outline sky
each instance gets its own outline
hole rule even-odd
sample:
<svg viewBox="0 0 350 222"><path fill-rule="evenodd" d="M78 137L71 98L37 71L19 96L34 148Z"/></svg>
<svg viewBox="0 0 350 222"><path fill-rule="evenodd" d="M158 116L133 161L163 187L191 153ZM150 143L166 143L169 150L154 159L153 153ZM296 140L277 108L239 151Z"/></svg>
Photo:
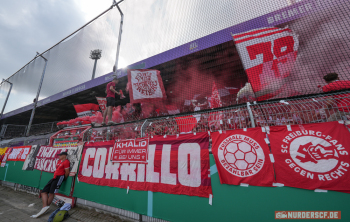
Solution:
<svg viewBox="0 0 350 222"><path fill-rule="evenodd" d="M66 0L62 1L48 0L14 0L12 1L0 0L0 49L3 55L0 61L0 78L7 78L36 56L36 52L42 52L44 51L74 31L106 9L112 4L112 0Z"/></svg>
<svg viewBox="0 0 350 222"><path fill-rule="evenodd" d="M125 15L119 62L118 68L120 68L173 48L234 25L279 9L288 5L286 0L272 0L266 1L252 0L126 0L120 5ZM10 76L33 58L37 52L43 52L112 5L112 0L16 0L10 1L0 0L0 50L2 54L0 61L0 78L6 78ZM113 9L109 12L76 34L45 54L49 61L39 99L45 98L91 79L93 62L89 57L90 49L102 49L102 57L99 61L96 72L96 77L104 75L112 71L115 59L120 16L117 10ZM44 63L41 59L37 59L10 79L14 84L5 113L32 103L36 93ZM9 87L4 85L0 87L0 105L2 104Z"/></svg>

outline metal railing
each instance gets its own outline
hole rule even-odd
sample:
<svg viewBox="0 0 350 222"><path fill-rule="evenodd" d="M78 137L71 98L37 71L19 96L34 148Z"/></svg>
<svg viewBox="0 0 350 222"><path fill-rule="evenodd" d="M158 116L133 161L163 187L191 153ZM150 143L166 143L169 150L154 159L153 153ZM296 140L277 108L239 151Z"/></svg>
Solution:
<svg viewBox="0 0 350 222"><path fill-rule="evenodd" d="M268 102L253 104L251 107L255 122L257 126L271 126L282 125L301 124L325 122L344 120L350 120L350 92L345 93L337 93L315 96L310 96L299 99L282 100L275 102Z"/></svg>
<svg viewBox="0 0 350 222"><path fill-rule="evenodd" d="M25 136L27 129L27 125L26 125L25 125L3 124L2 127L1 131L0 136L2 139L8 139ZM39 124L34 124L32 125L28 136L41 135L50 133L58 131L59 129L56 124L60 121L54 121L56 122L51 122Z"/></svg>
<svg viewBox="0 0 350 222"><path fill-rule="evenodd" d="M90 129L84 136L84 141L101 141L127 139L138 138L146 136L165 135L175 135L188 132L209 132L249 128L259 126L272 126L281 125L302 124L346 120L350 120L350 91L343 92L324 94L299 98L294 98L276 101L272 101L254 102L236 106L212 110L199 111L188 114L168 116L117 124L112 126L100 127ZM2 138L5 139L24 136L27 126L6 124L2 126L1 133ZM33 124L29 135L36 135L49 133L57 131L57 122L49 122L51 123Z"/></svg>
<svg viewBox="0 0 350 222"><path fill-rule="evenodd" d="M56 121L54 122L45 123L39 124L33 124L29 132L29 136L36 135L46 134L49 133L58 131L60 129L57 127L57 123L61 121Z"/></svg>
<svg viewBox="0 0 350 222"><path fill-rule="evenodd" d="M264 126L271 126L301 124L314 123L344 120L350 120L350 91L345 92L324 94L299 98L294 98L276 101L272 101L254 102L243 105L219 109L195 112L190 114L154 118L131 123L125 123L107 127L94 128L90 129L89 134L96 136L84 138L84 141L98 141L139 138L140 137L151 137L157 135L175 135L188 132L209 132L239 129Z"/></svg>
<svg viewBox="0 0 350 222"><path fill-rule="evenodd" d="M27 125L20 125L8 124L4 124L3 126L2 124L1 137L3 139L8 139L25 136L26 131L27 127Z"/></svg>

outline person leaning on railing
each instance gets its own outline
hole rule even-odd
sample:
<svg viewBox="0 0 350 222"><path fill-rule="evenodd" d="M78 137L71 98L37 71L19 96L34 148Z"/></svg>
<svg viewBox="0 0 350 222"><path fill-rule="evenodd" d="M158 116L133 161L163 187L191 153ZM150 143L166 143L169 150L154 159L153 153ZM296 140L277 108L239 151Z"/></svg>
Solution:
<svg viewBox="0 0 350 222"><path fill-rule="evenodd" d="M343 117L349 115L350 115L350 93L346 93L348 94L342 94L333 96L333 99L328 101L327 104L330 108L334 103L338 108L338 112L333 113L327 120L328 121L335 121L339 119L339 117ZM327 85L323 86L322 88L323 92L329 92L342 90L346 89L350 89L350 81L348 80L339 80L338 74L336 73L329 73L323 77L327 84Z"/></svg>

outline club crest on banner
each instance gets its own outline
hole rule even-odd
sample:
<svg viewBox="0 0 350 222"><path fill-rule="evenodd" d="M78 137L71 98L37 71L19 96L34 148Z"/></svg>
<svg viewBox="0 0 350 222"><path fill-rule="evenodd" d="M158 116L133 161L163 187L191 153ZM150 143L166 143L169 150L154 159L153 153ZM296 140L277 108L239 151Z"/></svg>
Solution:
<svg viewBox="0 0 350 222"><path fill-rule="evenodd" d="M263 151L260 145L253 139L247 136L238 134L235 134L228 137L219 145L218 152L218 157L221 165L230 173L236 176L241 177L248 177L254 175L259 172L262 168L264 164L265 160L265 156Z"/></svg>
<svg viewBox="0 0 350 222"><path fill-rule="evenodd" d="M152 73L150 72L138 72L135 77L134 77L137 82L133 83L133 85L136 89L138 91L142 94L146 96L148 96L153 95L156 91L158 87L158 83L156 80L152 80Z"/></svg>
<svg viewBox="0 0 350 222"><path fill-rule="evenodd" d="M160 75L160 71L156 70L146 69L128 69L128 89L130 96L130 103L135 103L152 102L156 100L161 100L167 98L164 87L162 79Z"/></svg>
<svg viewBox="0 0 350 222"><path fill-rule="evenodd" d="M254 186L272 186L274 181L274 172L273 165L268 157L270 153L269 147L265 141L266 135L260 128L256 127L257 128L250 128L247 130L242 129L234 130L228 130L222 133L214 132L211 134L212 140L212 151L216 164L221 184L229 184L233 185L248 184Z"/></svg>
<svg viewBox="0 0 350 222"><path fill-rule="evenodd" d="M312 131L304 130L302 131L298 131L288 134L288 139L284 138L283 140L285 144L282 148L281 152L283 153L290 154L285 156L285 163L289 165L297 165L294 167L296 172L302 172L305 174L302 170L306 171L306 177L312 179L314 178L314 173L318 173L318 180L324 180L325 178L332 179L337 179L343 175L342 171L348 171L342 167L349 167L348 154L340 143L329 135L320 131L316 132Z"/></svg>

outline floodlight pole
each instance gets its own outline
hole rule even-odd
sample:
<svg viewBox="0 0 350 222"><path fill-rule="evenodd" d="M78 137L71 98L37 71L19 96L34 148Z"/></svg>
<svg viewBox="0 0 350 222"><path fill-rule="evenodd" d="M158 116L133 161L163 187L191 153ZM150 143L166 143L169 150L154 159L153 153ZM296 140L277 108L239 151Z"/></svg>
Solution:
<svg viewBox="0 0 350 222"><path fill-rule="evenodd" d="M95 59L93 70L92 77L92 81L95 77L95 73L96 71L97 61L98 59Z"/></svg>
<svg viewBox="0 0 350 222"><path fill-rule="evenodd" d="M35 112L35 110L37 105L38 99L41 89L43 81L45 74L46 69L48 60L44 57L38 53L36 54L38 55L44 59L45 61L45 63L42 74L38 88L36 97L34 103L30 119L27 129L26 136L29 136L30 129L32 124Z"/></svg>
<svg viewBox="0 0 350 222"><path fill-rule="evenodd" d="M6 82L10 84L10 89L9 90L3 106L0 116L0 121L3 115L4 110L6 106L8 99L12 89L13 83L9 82L9 81L4 79L2 83L5 82Z"/></svg>
<svg viewBox="0 0 350 222"><path fill-rule="evenodd" d="M90 54L90 58L94 60L95 60L93 70L92 77L92 81L95 77L96 68L97 64L97 60L101 58L101 56L102 50L97 49L95 50L91 50Z"/></svg>
<svg viewBox="0 0 350 222"><path fill-rule="evenodd" d="M119 6L120 3L124 1L125 0L119 0L121 1L117 2L114 0L112 1L114 2L113 6L116 6L121 16L121 19L119 31L118 42L116 56L116 61L114 66L114 70L112 70L116 73L114 74L117 74L118 66L119 56L121 40L122 35L122 31L123 21L124 15Z"/></svg>

